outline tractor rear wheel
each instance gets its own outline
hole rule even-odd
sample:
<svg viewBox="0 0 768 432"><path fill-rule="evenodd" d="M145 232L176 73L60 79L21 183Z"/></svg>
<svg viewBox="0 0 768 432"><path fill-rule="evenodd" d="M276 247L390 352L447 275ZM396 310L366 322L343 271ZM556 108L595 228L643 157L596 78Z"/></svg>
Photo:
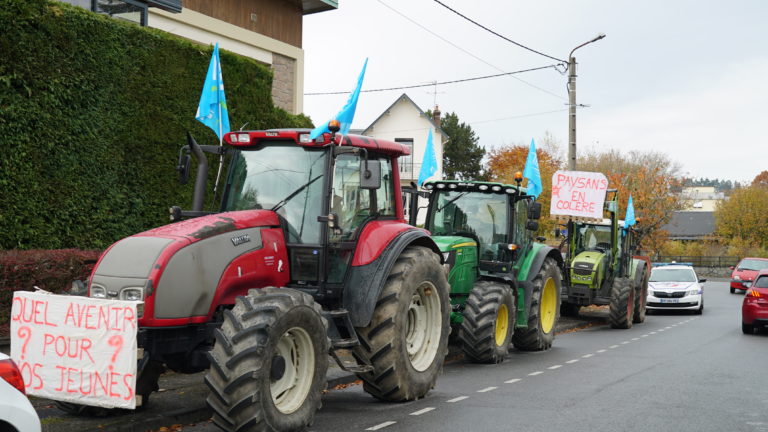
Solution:
<svg viewBox="0 0 768 432"><path fill-rule="evenodd" d="M634 311L635 293L634 284L627 278L622 278L618 277L614 279L613 285L611 290L608 321L612 328L627 329L632 327Z"/></svg>
<svg viewBox="0 0 768 432"><path fill-rule="evenodd" d="M546 258L538 274L533 280L530 308L528 312L528 327L515 329L512 340L515 347L520 350L533 351L550 349L554 339L555 327L558 319L560 304L559 298L561 290L561 283L560 274L556 262L551 258Z"/></svg>
<svg viewBox="0 0 768 432"><path fill-rule="evenodd" d="M209 356L211 366L204 379L211 391L206 401L212 410L214 423L226 432L267 430L288 431L307 429L321 403L320 396L325 386L328 363L327 321L321 316L321 310L310 295L288 288L249 289L248 296L239 296L233 309L224 311L224 324L215 332L216 342Z"/></svg>
<svg viewBox="0 0 768 432"><path fill-rule="evenodd" d="M364 383L364 390L376 398L387 401L405 401L421 398L433 388L446 356L450 322L449 285L437 254L425 247L413 246L407 248L396 261L378 298L371 321L368 326L356 329L362 347L359 351L363 362L373 365L373 371L358 375Z"/></svg>
<svg viewBox="0 0 768 432"><path fill-rule="evenodd" d="M635 289L636 290L635 297L633 319L633 323L643 323L646 316L646 307L648 292L649 270L643 265L642 271L638 278L636 278L637 283Z"/></svg>
<svg viewBox="0 0 768 432"><path fill-rule="evenodd" d="M466 302L461 327L459 334L465 356L471 361L479 363L501 363L508 353L515 322L515 304L512 290L509 285L491 281L478 281L473 287Z"/></svg>

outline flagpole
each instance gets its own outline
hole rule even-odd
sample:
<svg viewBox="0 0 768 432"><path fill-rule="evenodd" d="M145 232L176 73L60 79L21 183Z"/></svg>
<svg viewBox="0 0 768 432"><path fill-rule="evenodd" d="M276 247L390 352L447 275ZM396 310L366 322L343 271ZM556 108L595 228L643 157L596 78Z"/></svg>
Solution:
<svg viewBox="0 0 768 432"><path fill-rule="evenodd" d="M220 153L220 161L214 187L214 196L213 200L215 206L215 202L217 197L217 189L223 165L223 153ZM223 145L222 121L221 112L221 104L220 100L218 104L219 118L219 144L221 148Z"/></svg>

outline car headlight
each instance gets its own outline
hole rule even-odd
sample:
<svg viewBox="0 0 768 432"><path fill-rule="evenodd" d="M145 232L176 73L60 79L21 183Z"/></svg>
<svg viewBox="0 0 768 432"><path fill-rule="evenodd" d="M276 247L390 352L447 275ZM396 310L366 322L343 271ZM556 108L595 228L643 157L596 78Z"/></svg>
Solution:
<svg viewBox="0 0 768 432"><path fill-rule="evenodd" d="M89 295L93 298L105 298L107 297L105 288L97 285L92 285L91 288L91 295Z"/></svg>
<svg viewBox="0 0 768 432"><path fill-rule="evenodd" d="M120 299L130 301L139 301L143 300L143 295L144 289L139 287L128 287L130 288L125 288L120 291Z"/></svg>
<svg viewBox="0 0 768 432"><path fill-rule="evenodd" d="M736 275L732 278L735 280L741 280L741 277L738 275Z"/></svg>
<svg viewBox="0 0 768 432"><path fill-rule="evenodd" d="M693 289L688 291L687 295L696 295L701 294L702 291L699 289Z"/></svg>

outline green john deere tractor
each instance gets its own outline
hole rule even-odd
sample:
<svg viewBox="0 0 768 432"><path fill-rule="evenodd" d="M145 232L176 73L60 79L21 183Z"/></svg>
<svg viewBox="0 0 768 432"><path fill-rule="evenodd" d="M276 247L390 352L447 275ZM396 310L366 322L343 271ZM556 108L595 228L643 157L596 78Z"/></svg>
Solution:
<svg viewBox="0 0 768 432"><path fill-rule="evenodd" d="M562 255L557 250L533 240L541 212L541 206L519 186L491 182L431 181L423 185L429 192L421 194L430 200L424 225L444 255L448 273L452 308L451 321L467 358L474 362L495 363L502 362L512 345L521 350L543 350L551 347L554 337L554 330L559 314L559 295L561 288ZM410 210L411 224L416 223L417 204L412 196Z"/></svg>
<svg viewBox="0 0 768 432"><path fill-rule="evenodd" d="M643 323L646 313L646 303L651 264L649 257L637 256L636 231L631 227L625 227L623 222L618 219L618 202L616 189L609 189L606 194L604 210L610 216L599 222L580 222L568 221L567 226L567 236L564 242L568 244L562 292L561 312L562 316L576 316L582 306L593 305L609 305L609 322L612 328L630 329L633 323Z"/></svg>

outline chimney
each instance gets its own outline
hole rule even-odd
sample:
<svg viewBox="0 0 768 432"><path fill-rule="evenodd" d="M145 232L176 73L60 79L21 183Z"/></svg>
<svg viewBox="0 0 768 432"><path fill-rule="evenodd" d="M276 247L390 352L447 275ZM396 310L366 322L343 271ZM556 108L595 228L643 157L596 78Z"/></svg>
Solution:
<svg viewBox="0 0 768 432"><path fill-rule="evenodd" d="M436 126L439 127L441 126L441 113L438 106L436 104L432 114L433 116L433 121Z"/></svg>

